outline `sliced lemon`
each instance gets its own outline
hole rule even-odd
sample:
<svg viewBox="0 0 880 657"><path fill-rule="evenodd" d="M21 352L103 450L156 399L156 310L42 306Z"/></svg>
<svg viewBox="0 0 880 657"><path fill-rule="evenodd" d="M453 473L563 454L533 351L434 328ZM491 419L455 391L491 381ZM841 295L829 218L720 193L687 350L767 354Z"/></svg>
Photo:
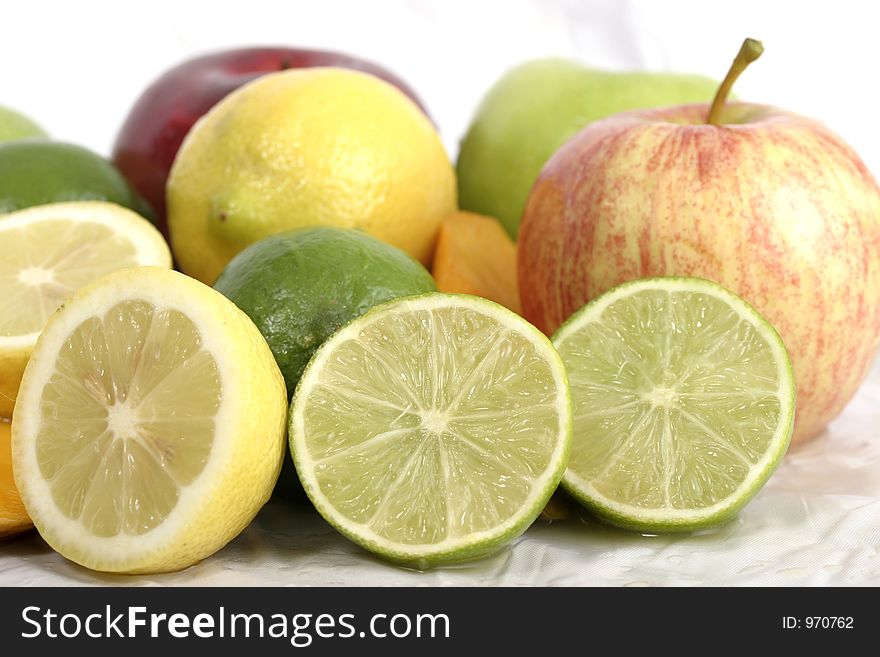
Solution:
<svg viewBox="0 0 880 657"><path fill-rule="evenodd" d="M79 287L107 273L123 268L144 265L172 267L170 251L160 233L146 220L130 210L108 202L89 201L43 205L0 216L0 242L3 246L0 258L0 417L11 415L23 371L37 337L51 314Z"/></svg>
<svg viewBox="0 0 880 657"><path fill-rule="evenodd" d="M268 498L279 473L284 447L287 399L283 380L267 344L251 321L220 293L177 272L158 268L136 268L115 272L80 290L50 319L39 338L25 372L13 420L13 456L15 480L29 514L44 539L63 556L92 569L117 572L156 572L183 568L210 555L240 533Z"/></svg>
<svg viewBox="0 0 880 657"><path fill-rule="evenodd" d="M520 317L497 304L477 297L434 293L397 300L378 306L340 330L317 351L298 384L291 410L290 435L292 454L304 489L320 513L344 535L386 559L422 568L477 557L501 548L527 528L544 507L559 482L566 463L571 427L570 400L564 366L547 338Z"/></svg>
<svg viewBox="0 0 880 657"><path fill-rule="evenodd" d="M788 354L776 330L745 301L713 282L689 278L655 278L624 284L595 299L570 318L552 338L569 372L574 412L572 456L563 480L564 488L608 522L642 531L684 531L717 525L730 519L767 481L787 449L793 429L795 396L794 378Z"/></svg>

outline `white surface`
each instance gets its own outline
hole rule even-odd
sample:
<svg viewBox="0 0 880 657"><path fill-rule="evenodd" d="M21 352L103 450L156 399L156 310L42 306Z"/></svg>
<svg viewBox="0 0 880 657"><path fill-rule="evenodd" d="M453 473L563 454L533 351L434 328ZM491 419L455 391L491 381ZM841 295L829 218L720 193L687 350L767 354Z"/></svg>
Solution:
<svg viewBox="0 0 880 657"><path fill-rule="evenodd" d="M549 55L569 56L600 68L666 70L702 73L720 80L745 36L763 39L767 52L736 84L736 94L743 99L772 104L822 120L856 148L876 176L880 175L880 138L877 131L878 90L875 67L880 58L880 4L861 0L740 0L734 4L688 0L246 0L120 2L112 0L33 0L6 4L0 14L2 78L0 102L29 113L58 138L77 142L107 154L125 115L144 87L169 67L197 53L242 45L276 44L337 50L375 60L403 77L417 90L440 128L451 157L483 93L507 68L527 59Z"/></svg>
<svg viewBox="0 0 880 657"><path fill-rule="evenodd" d="M388 1L325 0L321 2L266 0L195 2L156 0L150 4L81 0L77 2L19 2L3 7L0 58L3 68L0 102L30 113L58 138L81 143L107 154L128 108L146 84L166 68L196 53L240 45L281 44L337 49L375 60L401 75L418 90L441 129L451 156L483 92L505 70L521 60L552 54L571 56L597 66L614 69L644 68L692 71L720 78L745 35L765 40L766 54L736 85L739 97L778 105L822 120L852 144L877 176L880 166L875 65L880 59L877 3L743 0L732 5L695 1L606 0ZM812 584L880 585L880 371L876 365L872 380L822 438L791 453L768 485L732 525L700 536L644 537L574 520L532 527L510 550L476 564L419 574L394 568L373 559L334 532L311 510L271 503L239 538L217 555L182 573L153 577L123 578L90 573L55 555L34 533L0 544L0 585L131 584L244 585L536 584L623 585L789 585Z"/></svg>
<svg viewBox="0 0 880 657"><path fill-rule="evenodd" d="M63 560L34 533L0 544L0 585L24 586L86 584L225 586L335 585L518 585L662 586L729 585L880 585L880 361L871 376L842 416L816 441L792 450L768 484L734 521L717 530L696 535L649 537L605 527L586 517L531 527L512 547L488 559L460 566L419 573L390 566L372 557L335 532L310 507L273 502L266 506L249 528L221 552L184 572L155 576L124 577L94 573Z"/></svg>

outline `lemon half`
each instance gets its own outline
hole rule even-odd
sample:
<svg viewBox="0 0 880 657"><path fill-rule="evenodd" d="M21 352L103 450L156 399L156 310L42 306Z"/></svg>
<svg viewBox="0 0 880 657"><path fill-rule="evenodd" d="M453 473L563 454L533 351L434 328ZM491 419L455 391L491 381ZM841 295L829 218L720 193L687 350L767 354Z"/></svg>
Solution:
<svg viewBox="0 0 880 657"><path fill-rule="evenodd" d="M4 246L0 262L0 416L11 416L22 374L33 346L48 318L75 290L107 273L123 268L145 265L172 267L170 251L160 233L146 220L132 211L112 203L91 201L43 205L0 216L0 243Z"/></svg>
<svg viewBox="0 0 880 657"><path fill-rule="evenodd" d="M156 572L184 568L217 551L245 527L268 498L278 477L284 446L287 399L284 382L267 345L252 322L221 294L179 273L157 268L136 268L116 272L81 290L49 321L39 339L25 373L13 420L13 459L16 484L30 516L44 539L65 557L93 569L116 572Z"/></svg>

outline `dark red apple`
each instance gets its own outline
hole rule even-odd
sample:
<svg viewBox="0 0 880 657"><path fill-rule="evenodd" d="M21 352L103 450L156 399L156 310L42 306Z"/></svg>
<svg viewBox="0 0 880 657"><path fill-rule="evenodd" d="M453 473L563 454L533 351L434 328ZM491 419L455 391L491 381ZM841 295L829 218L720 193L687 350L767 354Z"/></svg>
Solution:
<svg viewBox="0 0 880 657"><path fill-rule="evenodd" d="M398 77L376 64L340 53L279 47L262 47L230 50L201 56L187 61L169 70L147 88L133 106L118 135L113 150L112 159L115 165L156 211L158 226L167 237L165 186L169 171L179 148L187 133L196 121L229 93L250 81L267 73L293 68L334 66L352 69L372 74L396 86L425 110L413 90Z"/></svg>

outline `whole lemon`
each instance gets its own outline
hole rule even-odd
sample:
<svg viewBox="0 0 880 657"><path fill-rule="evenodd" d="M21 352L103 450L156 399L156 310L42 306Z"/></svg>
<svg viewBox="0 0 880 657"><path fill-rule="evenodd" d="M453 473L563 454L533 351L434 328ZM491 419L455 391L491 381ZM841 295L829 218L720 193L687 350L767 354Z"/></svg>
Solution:
<svg viewBox="0 0 880 657"><path fill-rule="evenodd" d="M421 109L395 87L369 74L329 67L283 71L263 76L227 96L200 120L186 137L172 167L167 188L168 218L173 252L183 272L212 284L228 262L249 244L269 235L313 224L356 228L400 248L425 264L429 261L441 218L456 210L456 186L452 165L434 128Z"/></svg>

